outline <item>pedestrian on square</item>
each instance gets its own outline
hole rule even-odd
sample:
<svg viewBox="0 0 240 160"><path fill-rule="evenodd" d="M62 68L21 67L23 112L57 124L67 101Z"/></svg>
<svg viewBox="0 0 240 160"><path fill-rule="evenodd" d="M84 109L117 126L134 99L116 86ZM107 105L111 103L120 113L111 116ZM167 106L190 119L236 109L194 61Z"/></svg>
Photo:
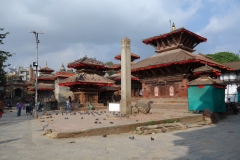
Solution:
<svg viewBox="0 0 240 160"><path fill-rule="evenodd" d="M4 104L2 100L0 100L0 117L1 119L4 109Z"/></svg>
<svg viewBox="0 0 240 160"><path fill-rule="evenodd" d="M18 111L17 112L17 116L21 116L21 110L24 106L22 101L19 101L16 106L16 107Z"/></svg>
<svg viewBox="0 0 240 160"><path fill-rule="evenodd" d="M66 111L68 112L70 108L70 103L68 98L66 101Z"/></svg>

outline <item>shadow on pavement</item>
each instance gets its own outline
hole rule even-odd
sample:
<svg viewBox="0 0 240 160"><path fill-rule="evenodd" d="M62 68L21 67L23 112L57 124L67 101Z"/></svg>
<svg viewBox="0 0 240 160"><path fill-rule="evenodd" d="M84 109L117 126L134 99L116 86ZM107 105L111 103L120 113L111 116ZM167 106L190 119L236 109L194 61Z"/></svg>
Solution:
<svg viewBox="0 0 240 160"><path fill-rule="evenodd" d="M191 129L185 132L176 133L174 135L179 137L179 140L176 140L172 143L176 146L178 146L181 148L187 148L187 154L183 156L182 152L175 151L177 156L173 159L190 159L188 160L197 159L240 159L240 153L240 126L239 124L240 120L240 115L232 115L221 121L216 124L199 129Z"/></svg>
<svg viewBox="0 0 240 160"><path fill-rule="evenodd" d="M19 140L21 138L16 138L14 139L7 140L5 141L0 141L0 144L2 144L10 142Z"/></svg>

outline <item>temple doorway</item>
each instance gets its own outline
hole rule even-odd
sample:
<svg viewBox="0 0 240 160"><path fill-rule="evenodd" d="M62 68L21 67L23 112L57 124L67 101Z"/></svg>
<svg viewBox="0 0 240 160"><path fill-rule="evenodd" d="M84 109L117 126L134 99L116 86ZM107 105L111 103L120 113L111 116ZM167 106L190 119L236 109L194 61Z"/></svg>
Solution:
<svg viewBox="0 0 240 160"><path fill-rule="evenodd" d="M20 88L16 88L18 89L15 89L15 97L21 97L22 95L22 90Z"/></svg>

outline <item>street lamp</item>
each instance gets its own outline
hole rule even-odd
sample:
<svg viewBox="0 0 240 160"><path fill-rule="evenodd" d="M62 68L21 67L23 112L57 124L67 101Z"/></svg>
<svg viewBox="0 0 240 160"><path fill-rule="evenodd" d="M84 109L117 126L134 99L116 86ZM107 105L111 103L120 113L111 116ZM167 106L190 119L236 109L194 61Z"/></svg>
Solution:
<svg viewBox="0 0 240 160"><path fill-rule="evenodd" d="M34 118L37 119L38 117L38 115L37 108L38 110L37 105L37 99L38 93L37 95L38 87L38 68L37 70L38 66L38 45L39 41L38 38L38 34L45 34L45 32L41 31L31 31L28 33L33 33L35 34L36 44L36 62L33 62L33 66L37 67L36 68L36 74L35 78L36 76L35 91L35 111Z"/></svg>

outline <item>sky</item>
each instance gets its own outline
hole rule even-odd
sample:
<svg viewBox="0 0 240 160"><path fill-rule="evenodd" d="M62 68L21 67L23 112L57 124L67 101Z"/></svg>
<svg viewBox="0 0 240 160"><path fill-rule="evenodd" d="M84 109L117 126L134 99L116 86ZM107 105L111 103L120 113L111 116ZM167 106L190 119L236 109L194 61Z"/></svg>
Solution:
<svg viewBox="0 0 240 160"><path fill-rule="evenodd" d="M240 47L240 26L240 0L173 0L169 1L165 0L103 0L7 0L1 0L0 19L0 27L5 29L0 33L10 32L4 40L4 44L0 45L0 49L14 54L5 64L11 64L10 68L17 67L29 67L36 59L36 43L34 34L28 32L32 30L47 32L44 34L39 34L38 57L38 62L41 67L46 67L46 61L48 66L58 72L63 62L66 68L67 64L85 56L99 60L105 63L110 61L114 63L120 63L113 57L121 53L121 39L128 37L131 41L131 52L140 56L142 60L155 54L153 46L142 44L143 39L163 34L170 31L170 20L175 23L176 28L183 27L204 37L207 38L207 42L198 44L194 53L212 54L217 52L226 51L235 53L239 53Z"/></svg>

